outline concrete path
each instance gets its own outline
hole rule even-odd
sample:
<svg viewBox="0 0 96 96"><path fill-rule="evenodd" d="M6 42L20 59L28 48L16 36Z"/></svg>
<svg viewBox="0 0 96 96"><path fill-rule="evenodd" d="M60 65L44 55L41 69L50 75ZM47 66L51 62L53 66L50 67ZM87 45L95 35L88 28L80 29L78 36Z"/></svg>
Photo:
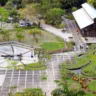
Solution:
<svg viewBox="0 0 96 96"><path fill-rule="evenodd" d="M69 37L72 37L72 33L64 32L62 32L62 29L58 29L50 25L44 23L44 21L41 21L41 25L40 25L42 29L43 29L49 32L62 38L66 41L70 41Z"/></svg>
<svg viewBox="0 0 96 96"><path fill-rule="evenodd" d="M62 16L63 20L63 23L67 25L66 30L67 28L67 32L72 33L74 42L75 42L77 49L78 50L80 51L86 52L86 48L87 44L86 46L85 42L80 33L80 30L79 29L74 20L69 20L63 17ZM80 47L81 46L83 46L83 49L81 50ZM78 28L78 32L76 32L76 29Z"/></svg>

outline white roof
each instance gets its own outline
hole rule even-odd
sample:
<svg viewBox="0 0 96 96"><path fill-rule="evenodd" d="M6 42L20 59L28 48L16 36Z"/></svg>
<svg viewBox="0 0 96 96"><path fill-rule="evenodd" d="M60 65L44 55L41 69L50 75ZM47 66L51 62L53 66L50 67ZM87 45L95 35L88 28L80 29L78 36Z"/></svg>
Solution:
<svg viewBox="0 0 96 96"><path fill-rule="evenodd" d="M86 3L85 3L83 4L82 5L82 6L84 9L89 15L92 19L95 19L96 17L96 12L95 8L93 8L90 4Z"/></svg>
<svg viewBox="0 0 96 96"><path fill-rule="evenodd" d="M80 28L81 29L86 27L94 23L94 22L91 18L86 12L83 8L80 9L72 13Z"/></svg>

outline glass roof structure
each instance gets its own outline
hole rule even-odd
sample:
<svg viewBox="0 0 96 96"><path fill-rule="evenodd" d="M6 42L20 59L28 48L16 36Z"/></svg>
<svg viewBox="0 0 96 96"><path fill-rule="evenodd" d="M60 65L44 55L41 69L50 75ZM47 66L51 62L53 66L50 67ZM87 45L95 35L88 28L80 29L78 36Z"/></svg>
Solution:
<svg viewBox="0 0 96 96"><path fill-rule="evenodd" d="M8 60L14 60L19 62L17 63L23 62L25 64L29 64L33 62L34 62L34 58L35 57L34 52L34 50L33 46L30 46L22 43L16 42L4 42L0 43L0 67L4 67L8 66ZM35 58L36 59L35 61L38 59Z"/></svg>

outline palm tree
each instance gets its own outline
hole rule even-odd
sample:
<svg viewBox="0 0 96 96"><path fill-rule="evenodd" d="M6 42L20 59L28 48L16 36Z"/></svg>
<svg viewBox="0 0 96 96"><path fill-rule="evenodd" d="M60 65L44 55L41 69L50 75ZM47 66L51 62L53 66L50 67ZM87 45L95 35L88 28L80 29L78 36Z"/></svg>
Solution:
<svg viewBox="0 0 96 96"><path fill-rule="evenodd" d="M30 35L32 35L36 42L38 42L38 38L35 36L38 35L40 36L42 33L41 32L43 31L39 30L41 29L35 28L28 31L29 36Z"/></svg>
<svg viewBox="0 0 96 96"><path fill-rule="evenodd" d="M82 90L76 91L78 90L74 90L68 91L70 90L66 91L65 90L61 88L56 88L58 89L53 90L51 94L53 95L51 96L85 96L85 92Z"/></svg>
<svg viewBox="0 0 96 96"><path fill-rule="evenodd" d="M1 34L4 41L7 40L9 41L10 36L9 31L5 30L2 28L0 30L0 34Z"/></svg>
<svg viewBox="0 0 96 96"><path fill-rule="evenodd" d="M16 33L16 36L19 42L20 42L24 39L24 35L20 32Z"/></svg>
<svg viewBox="0 0 96 96"><path fill-rule="evenodd" d="M21 28L18 28L17 26L16 31L16 36L19 42L21 42L24 38L23 31L25 31Z"/></svg>
<svg viewBox="0 0 96 96"><path fill-rule="evenodd" d="M51 94L53 95L51 96L84 96L85 94L86 93L82 90L69 90L68 87L69 86L66 80L64 80L66 79L62 80L58 81L60 80L55 80L55 81L59 87L60 88L58 88L54 90L53 90Z"/></svg>

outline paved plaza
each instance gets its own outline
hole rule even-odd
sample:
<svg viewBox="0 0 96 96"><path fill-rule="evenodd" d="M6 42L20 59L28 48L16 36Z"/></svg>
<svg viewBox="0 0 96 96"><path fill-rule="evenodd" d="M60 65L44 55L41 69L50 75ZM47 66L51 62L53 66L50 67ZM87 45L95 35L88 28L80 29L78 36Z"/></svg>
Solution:
<svg viewBox="0 0 96 96"><path fill-rule="evenodd" d="M52 90L56 88L56 83L55 85L54 80L58 80L60 79L59 66L64 60L68 60L69 61L70 59L74 59L73 58L74 53L64 53L62 54L55 54L51 57L53 58L47 62L47 70L35 71L27 70L29 71L21 70L13 70L15 69L9 70L0 70L0 75L4 75L5 77L5 79L3 83L3 86L0 86L1 94L0 96L8 96L8 92L12 92L14 93L20 91L18 92L22 92L25 88L38 88L38 87L42 88L44 93L48 96L52 96L51 95ZM47 80L42 81L41 79L41 75L44 74L48 75L47 76ZM12 86L16 86L16 88L11 88ZM70 61L69 63L66 64L70 65Z"/></svg>

